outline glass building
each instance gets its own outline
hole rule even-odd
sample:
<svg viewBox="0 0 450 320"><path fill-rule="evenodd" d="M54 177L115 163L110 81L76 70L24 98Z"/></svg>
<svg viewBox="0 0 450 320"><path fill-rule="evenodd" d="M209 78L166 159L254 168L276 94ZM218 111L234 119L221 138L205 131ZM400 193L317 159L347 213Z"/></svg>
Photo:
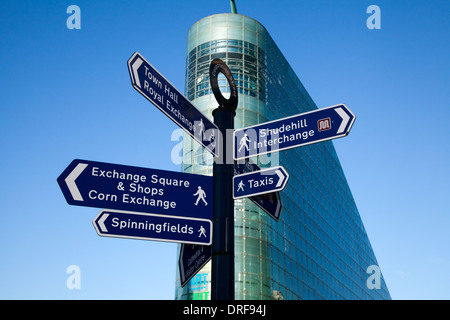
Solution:
<svg viewBox="0 0 450 320"><path fill-rule="evenodd" d="M286 188L280 193L283 206L279 223L275 221L248 199L235 200L235 299L390 299L389 292L381 274L381 288L369 289L367 281L371 274L367 272L368 267L378 264L331 140L252 159L262 168L282 165L290 175ZM188 34L185 95L195 106L212 119L212 112L217 106L209 81L209 65L213 59L218 58L224 61L232 71L239 91L239 102L235 119L235 128L241 128L313 110L317 107L265 28L254 19L238 14L218 14L201 19L190 28ZM212 156L190 137L183 138L183 158L182 171L212 176ZM186 286L181 287L177 269L175 299L210 299L210 262ZM224 77L219 83L223 92L230 91Z"/></svg>

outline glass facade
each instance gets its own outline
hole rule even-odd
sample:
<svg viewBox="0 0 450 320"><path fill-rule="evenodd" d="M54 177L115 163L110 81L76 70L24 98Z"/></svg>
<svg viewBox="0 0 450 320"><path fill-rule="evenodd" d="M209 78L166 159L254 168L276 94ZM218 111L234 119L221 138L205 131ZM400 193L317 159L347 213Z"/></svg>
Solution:
<svg viewBox="0 0 450 320"><path fill-rule="evenodd" d="M329 141L254 158L261 168L281 165L289 172L290 178L285 189L280 193L283 206L279 223L275 221L248 199L235 200L235 299L390 299L390 294L381 274L381 289L369 289L366 283L369 276L366 269L377 262L332 142ZM241 128L313 110L317 107L264 27L254 19L238 14L220 14L207 17L195 23L190 29L188 35L185 94L197 108L212 119L212 110L218 107L209 85L209 65L213 59L219 58L227 64L233 73L239 92L239 102L235 119L235 128ZM212 175L212 156L190 137L186 136L183 142L183 172ZM210 262L185 287L181 288L177 269L176 299L210 299ZM220 82L222 92L230 91L224 77Z"/></svg>

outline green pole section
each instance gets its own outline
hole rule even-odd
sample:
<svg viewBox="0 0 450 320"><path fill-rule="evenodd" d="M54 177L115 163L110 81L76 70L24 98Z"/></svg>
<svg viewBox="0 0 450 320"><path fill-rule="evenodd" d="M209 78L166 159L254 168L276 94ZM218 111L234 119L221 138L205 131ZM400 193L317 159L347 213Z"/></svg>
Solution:
<svg viewBox="0 0 450 320"><path fill-rule="evenodd" d="M231 10L231 11L233 14L237 14L237 12L236 5L234 0L230 0Z"/></svg>

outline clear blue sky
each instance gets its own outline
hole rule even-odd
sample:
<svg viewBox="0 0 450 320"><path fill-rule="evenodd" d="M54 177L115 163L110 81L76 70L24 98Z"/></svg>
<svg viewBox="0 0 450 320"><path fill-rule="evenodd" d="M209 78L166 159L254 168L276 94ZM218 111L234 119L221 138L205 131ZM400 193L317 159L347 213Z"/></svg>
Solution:
<svg viewBox="0 0 450 320"><path fill-rule="evenodd" d="M68 206L55 180L74 158L177 171L181 168L171 161L171 150L178 143L170 138L177 126L131 87L126 61L137 50L180 90L184 93L185 58L188 28L199 19L212 14L230 12L229 1L1 1L0 7L0 145L3 151L0 160L0 299L174 299L177 244L98 237L91 222L100 209ZM257 19L265 26L319 107L345 103L358 117L349 136L333 142L393 299L450 299L450 208L447 201L450 193L449 93L450 77L450 2L446 0L425 1L421 0L337 0L272 1L249 0L237 2L238 12ZM67 7L76 3L81 9L81 30L70 30L66 27ZM66 267L77 264L81 270L81 290L67 290ZM381 8L381 30L368 30L366 8L373 3Z"/></svg>

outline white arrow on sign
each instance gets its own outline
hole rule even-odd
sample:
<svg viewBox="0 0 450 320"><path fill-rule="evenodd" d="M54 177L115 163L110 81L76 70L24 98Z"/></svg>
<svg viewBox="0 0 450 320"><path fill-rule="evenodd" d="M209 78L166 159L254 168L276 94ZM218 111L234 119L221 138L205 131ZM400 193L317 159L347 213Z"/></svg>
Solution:
<svg viewBox="0 0 450 320"><path fill-rule="evenodd" d="M137 58L131 66L132 71L133 69L133 74L135 82L140 88L141 86L140 81L137 70L138 70L141 65L142 65L143 61L142 59L138 58Z"/></svg>
<svg viewBox="0 0 450 320"><path fill-rule="evenodd" d="M99 218L98 224L102 232L108 232L108 231L105 225L105 221L109 216L109 214L105 213L105 215L104 213L100 219Z"/></svg>
<svg viewBox="0 0 450 320"><path fill-rule="evenodd" d="M282 171L278 169L278 170L275 171L279 178L279 180L277 184L276 183L276 188L280 187L284 182L288 176L284 175Z"/></svg>
<svg viewBox="0 0 450 320"><path fill-rule="evenodd" d="M345 111L341 108L340 108L335 109L335 110L343 120L340 125L338 129L337 134L343 133L350 119L350 118Z"/></svg>
<svg viewBox="0 0 450 320"><path fill-rule="evenodd" d="M85 169L85 168L89 165L84 163L79 163L75 168L67 177L65 181L72 196L74 200L79 201L84 201L82 196L75 182L75 181L78 177Z"/></svg>

